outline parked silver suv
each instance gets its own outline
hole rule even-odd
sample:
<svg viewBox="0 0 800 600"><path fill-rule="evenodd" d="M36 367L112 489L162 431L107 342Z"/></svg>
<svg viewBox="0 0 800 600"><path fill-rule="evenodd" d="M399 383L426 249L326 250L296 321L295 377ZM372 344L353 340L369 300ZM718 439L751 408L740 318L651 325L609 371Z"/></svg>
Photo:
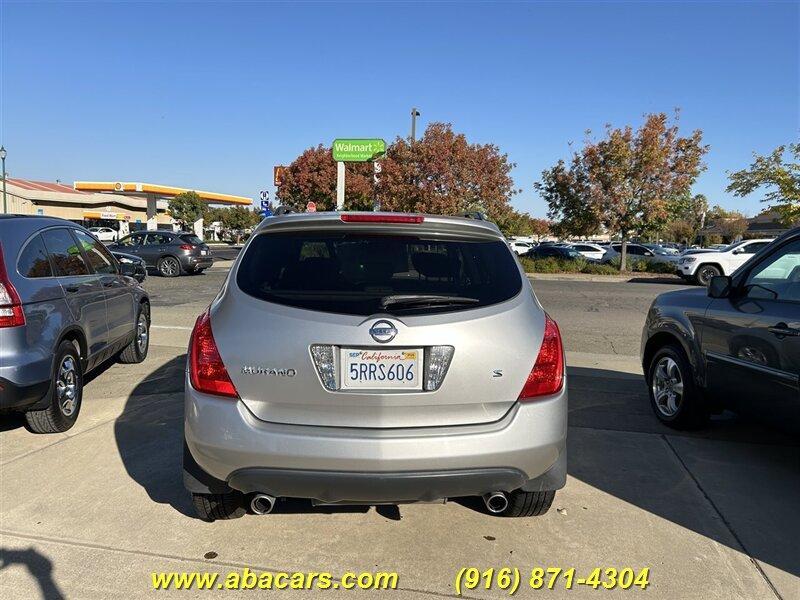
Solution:
<svg viewBox="0 0 800 600"><path fill-rule="evenodd" d="M150 318L149 297L134 278L135 264L120 264L103 245L85 229L69 221L54 218L0 214L0 410L24 411L29 428L38 433L62 432L73 426L80 412L84 375L113 356L126 363L140 363L147 356Z"/></svg>
<svg viewBox="0 0 800 600"><path fill-rule="evenodd" d="M191 337L186 373L184 479L200 517L210 520L271 512L278 497L307 498L318 504L345 503L371 504L438 501L461 496L482 496L489 512L510 517L544 514L566 479L567 391L562 343L557 325L541 308L519 265L495 224L467 218L389 213L315 213L286 215L265 220L244 247L215 301L198 319Z"/></svg>

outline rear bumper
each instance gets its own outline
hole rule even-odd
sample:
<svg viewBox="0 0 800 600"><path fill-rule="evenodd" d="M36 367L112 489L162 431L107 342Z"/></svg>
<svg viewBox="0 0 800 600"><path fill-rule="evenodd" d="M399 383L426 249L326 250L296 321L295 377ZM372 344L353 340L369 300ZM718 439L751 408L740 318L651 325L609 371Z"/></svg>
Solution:
<svg viewBox="0 0 800 600"><path fill-rule="evenodd" d="M202 268L208 268L212 266L214 261L213 256L187 256L182 259L183 264L185 268L191 269Z"/></svg>
<svg viewBox="0 0 800 600"><path fill-rule="evenodd" d="M558 395L535 402L515 405L502 419L493 423L454 427L407 429L370 429L319 427L266 423L255 418L242 402L196 393L187 380L186 391L184 481L190 491L204 493L235 489L246 493L258 491L278 496L311 498L328 502L351 501L420 501L482 494L490 491L523 488L531 490L552 490L562 488L566 479L566 429L567 397L566 386Z"/></svg>
<svg viewBox="0 0 800 600"><path fill-rule="evenodd" d="M0 410L17 410L36 407L48 392L50 383L49 381L26 385L18 385L4 378L0 378Z"/></svg>

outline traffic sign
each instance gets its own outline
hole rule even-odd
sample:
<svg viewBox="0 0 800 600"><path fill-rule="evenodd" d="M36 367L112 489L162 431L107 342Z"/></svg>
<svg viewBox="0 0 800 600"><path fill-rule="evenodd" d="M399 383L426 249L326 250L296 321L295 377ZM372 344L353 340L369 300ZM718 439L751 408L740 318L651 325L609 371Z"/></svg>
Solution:
<svg viewBox="0 0 800 600"><path fill-rule="evenodd" d="M317 208L316 203L312 201L308 201L306 207L306 211L309 212L316 212Z"/></svg>
<svg viewBox="0 0 800 600"><path fill-rule="evenodd" d="M270 203L269 200L266 200L262 199L260 203L260 205L261 209L265 209L269 208Z"/></svg>
<svg viewBox="0 0 800 600"><path fill-rule="evenodd" d="M333 143L333 159L338 162L364 162L377 159L383 156L386 151L386 144L384 139L335 139Z"/></svg>
<svg viewBox="0 0 800 600"><path fill-rule="evenodd" d="M269 191L267 190L262 190L260 193L260 198L263 205L263 202L268 201L269 197Z"/></svg>

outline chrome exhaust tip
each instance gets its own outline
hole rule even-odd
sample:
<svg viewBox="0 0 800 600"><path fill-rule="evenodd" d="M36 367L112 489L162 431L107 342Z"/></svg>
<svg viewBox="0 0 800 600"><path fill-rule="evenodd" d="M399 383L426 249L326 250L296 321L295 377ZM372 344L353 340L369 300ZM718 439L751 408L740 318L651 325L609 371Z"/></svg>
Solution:
<svg viewBox="0 0 800 600"><path fill-rule="evenodd" d="M269 514L274 509L276 498L270 495L260 493L254 495L249 506L254 514L260 515Z"/></svg>
<svg viewBox="0 0 800 600"><path fill-rule="evenodd" d="M508 507L508 499L505 493L500 491L488 493L483 495L483 500L488 511L493 514L499 514L505 511Z"/></svg>

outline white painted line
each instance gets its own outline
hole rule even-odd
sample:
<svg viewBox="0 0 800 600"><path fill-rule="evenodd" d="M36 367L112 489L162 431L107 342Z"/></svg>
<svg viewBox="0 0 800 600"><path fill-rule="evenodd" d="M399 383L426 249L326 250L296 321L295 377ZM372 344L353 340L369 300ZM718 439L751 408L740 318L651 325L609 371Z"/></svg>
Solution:
<svg viewBox="0 0 800 600"><path fill-rule="evenodd" d="M190 331L194 328L190 327L184 326L175 326L155 325L151 325L151 329L159 329L182 330L186 330Z"/></svg>

